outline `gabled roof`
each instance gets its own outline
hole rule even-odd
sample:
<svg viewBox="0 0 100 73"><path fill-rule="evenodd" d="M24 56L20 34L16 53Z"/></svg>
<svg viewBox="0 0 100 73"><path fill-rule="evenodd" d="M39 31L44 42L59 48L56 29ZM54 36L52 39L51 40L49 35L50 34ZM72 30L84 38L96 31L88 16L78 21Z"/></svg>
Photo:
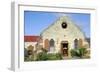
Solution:
<svg viewBox="0 0 100 73"><path fill-rule="evenodd" d="M24 42L37 42L40 38L40 36L24 36Z"/></svg>
<svg viewBox="0 0 100 73"><path fill-rule="evenodd" d="M57 25L61 26L62 23L65 22L69 24L67 25L72 27L73 26L74 27L81 32L83 33L81 34L85 37L87 36L85 34L78 25L74 23L72 19L68 16L64 16L66 15L59 17L54 23L50 25L45 29L41 32L40 36L44 36L43 35L46 31L48 34L48 30L54 26L57 27L55 25L59 26ZM57 32L55 29L54 32L55 33L51 32L54 34ZM77 34L73 32L72 32L75 36ZM59 30L60 29L59 27L58 31ZM71 28L70 30L72 30ZM66 31L68 31L67 29Z"/></svg>

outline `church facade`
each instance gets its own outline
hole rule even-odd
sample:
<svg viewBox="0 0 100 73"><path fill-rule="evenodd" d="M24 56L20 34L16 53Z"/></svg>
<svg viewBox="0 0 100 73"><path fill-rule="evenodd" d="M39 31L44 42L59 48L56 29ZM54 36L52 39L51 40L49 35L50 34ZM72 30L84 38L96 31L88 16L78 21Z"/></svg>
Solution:
<svg viewBox="0 0 100 73"><path fill-rule="evenodd" d="M40 46L48 51L48 53L60 53L64 56L70 57L71 55L70 56L70 51L71 49L75 49L85 47L89 49L89 44L86 39L85 35L82 31L70 18L66 16L63 16L61 17L55 22L49 26L47 27L49 28L44 29L40 34L38 41L34 41L37 42L37 43L32 46L38 46L36 47ZM34 48L37 49L39 48Z"/></svg>
<svg viewBox="0 0 100 73"><path fill-rule="evenodd" d="M63 54L61 55L65 55L70 56L70 49L81 48L85 46L85 45L89 45L89 44L86 39L85 36L85 35L77 25L71 21L69 17L63 16L64 17L60 17L56 22L51 25L46 29L42 32L40 36L42 37L43 41L43 46L46 50L47 48L49 52L54 53L59 52Z"/></svg>

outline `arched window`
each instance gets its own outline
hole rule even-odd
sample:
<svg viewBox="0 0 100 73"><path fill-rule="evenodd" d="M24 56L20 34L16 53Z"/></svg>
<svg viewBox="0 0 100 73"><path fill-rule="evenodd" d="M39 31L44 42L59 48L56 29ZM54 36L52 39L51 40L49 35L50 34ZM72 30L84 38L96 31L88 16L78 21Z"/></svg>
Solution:
<svg viewBox="0 0 100 73"><path fill-rule="evenodd" d="M45 49L49 49L49 41L50 40L46 39L44 41L44 47Z"/></svg>
<svg viewBox="0 0 100 73"><path fill-rule="evenodd" d="M51 39L50 42L50 47L54 47L54 43L55 43L53 39Z"/></svg>
<svg viewBox="0 0 100 73"><path fill-rule="evenodd" d="M49 51L52 52L54 52L55 48L55 42L52 38L50 41L50 47Z"/></svg>
<svg viewBox="0 0 100 73"><path fill-rule="evenodd" d="M78 39L75 39L74 42L74 48L77 49L78 47Z"/></svg>

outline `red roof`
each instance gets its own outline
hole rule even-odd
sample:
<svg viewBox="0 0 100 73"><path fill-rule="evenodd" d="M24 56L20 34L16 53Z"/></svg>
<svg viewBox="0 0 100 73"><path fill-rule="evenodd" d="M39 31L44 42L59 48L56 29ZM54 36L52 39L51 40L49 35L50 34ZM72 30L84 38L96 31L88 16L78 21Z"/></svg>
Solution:
<svg viewBox="0 0 100 73"><path fill-rule="evenodd" d="M40 37L38 36L24 36L24 41L27 42L37 42L38 41Z"/></svg>

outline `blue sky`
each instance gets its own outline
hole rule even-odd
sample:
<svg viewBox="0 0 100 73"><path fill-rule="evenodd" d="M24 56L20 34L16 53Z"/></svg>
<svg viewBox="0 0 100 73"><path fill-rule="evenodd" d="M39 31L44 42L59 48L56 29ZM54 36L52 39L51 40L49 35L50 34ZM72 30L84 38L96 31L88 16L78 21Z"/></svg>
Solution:
<svg viewBox="0 0 100 73"><path fill-rule="evenodd" d="M90 37L90 14L76 13L62 13L48 12L43 12L29 11L24 11L24 21L25 33L24 31L25 35L39 35L41 31L42 31L57 20L57 19L63 15L69 16L73 22L79 26L84 33L85 33L86 37Z"/></svg>

